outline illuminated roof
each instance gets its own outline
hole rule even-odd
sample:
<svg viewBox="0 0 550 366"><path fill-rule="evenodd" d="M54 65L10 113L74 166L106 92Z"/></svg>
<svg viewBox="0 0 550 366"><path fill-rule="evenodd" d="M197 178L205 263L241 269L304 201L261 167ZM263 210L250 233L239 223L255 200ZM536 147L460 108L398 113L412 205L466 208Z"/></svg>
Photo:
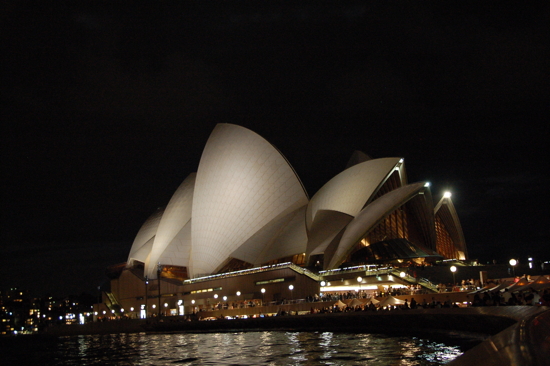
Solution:
<svg viewBox="0 0 550 366"><path fill-rule="evenodd" d="M164 211L165 210L160 208L152 214L144 223L138 232L131 247L127 262L131 264L133 260L137 260L143 262L146 260L152 246L153 240ZM147 246L148 249L143 248Z"/></svg>
<svg viewBox="0 0 550 366"><path fill-rule="evenodd" d="M334 255L330 260L327 268L333 268L338 266L352 250L354 244L358 242L385 217L412 198L420 192L426 189L424 182L411 184L392 191L377 199L364 208L346 228L344 232Z"/></svg>
<svg viewBox="0 0 550 366"><path fill-rule="evenodd" d="M326 210L337 211L352 216L356 216L393 170L402 166L399 158L381 158L367 161L354 165L337 175L324 185L312 198L309 204L306 216L307 230L311 230L312 225L316 215L319 210Z"/></svg>
<svg viewBox="0 0 550 366"><path fill-rule="evenodd" d="M195 275L199 274L214 273L235 250L275 218L286 215L307 204L307 195L298 177L283 155L268 142L257 134L245 128L229 124L218 124L212 133L203 152L197 174L193 208L192 244L192 256L191 273Z"/></svg>
<svg viewBox="0 0 550 366"><path fill-rule="evenodd" d="M459 256L465 257L458 259L463 259L467 257L467 249L462 229L459 218L451 198L451 193L446 191L444 195L435 207L434 210L435 215L439 217L443 222L455 245L455 249L459 252Z"/></svg>
<svg viewBox="0 0 550 366"><path fill-rule="evenodd" d="M337 268L356 249L359 241L396 209L407 202L415 226L416 244L429 251L436 248L433 204L428 183L407 184L403 158L372 159L360 152L355 152L346 169L327 182L309 201L299 177L283 155L273 146L259 135L243 127L229 124L217 124L205 145L197 172L189 175L176 190L165 209L159 209L148 218L137 234L129 253L128 267L137 261L145 264L145 275L152 279L157 277L157 264L179 267L191 278L215 274L234 265L245 267L271 263L300 254L307 260L316 255L323 255L324 269ZM450 233L466 252L459 221L449 196L445 196L435 209L435 214L443 220ZM387 243L399 243L393 238L388 238Z"/></svg>
<svg viewBox="0 0 550 366"><path fill-rule="evenodd" d="M196 174L192 173L184 180L173 195L166 208L159 223L150 254L145 263L145 271L148 276L152 277L156 271L157 263L170 264L184 266L188 266L188 262L191 242L185 236L186 230L182 230L186 225L190 226L191 213ZM169 253L178 254L178 256L167 256L171 258L170 263L166 263L166 261L160 261L161 256L170 245ZM177 235L179 237L174 242ZM187 232L190 231L188 226Z"/></svg>

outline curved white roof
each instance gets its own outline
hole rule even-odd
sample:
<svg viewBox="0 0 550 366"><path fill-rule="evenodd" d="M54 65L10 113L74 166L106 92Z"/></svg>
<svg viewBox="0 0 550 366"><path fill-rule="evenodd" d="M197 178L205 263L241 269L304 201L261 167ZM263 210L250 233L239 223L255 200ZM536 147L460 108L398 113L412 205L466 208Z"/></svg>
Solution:
<svg viewBox="0 0 550 366"><path fill-rule="evenodd" d="M278 217L274 219L253 235L244 243L237 248L230 256L246 262L258 265L279 258L304 252L305 245L307 241L307 236L305 228L305 211L306 205L297 210L288 214ZM290 241L291 245L285 245Z"/></svg>
<svg viewBox="0 0 550 366"><path fill-rule="evenodd" d="M459 259L464 259L468 256L467 249L461 224L457 213L451 198L450 196L448 197L443 196L435 207L434 210L434 214L440 217L443 221L456 246L456 250L461 252L464 257Z"/></svg>
<svg viewBox="0 0 550 366"><path fill-rule="evenodd" d="M306 255L312 255L323 254L326 248L341 230L353 220L353 216L348 215L338 211L324 210L319 210L316 215L316 217L309 234Z"/></svg>
<svg viewBox="0 0 550 366"><path fill-rule="evenodd" d="M317 211L322 210L338 211L351 216L356 216L364 206L369 199L384 182L394 169L404 169L401 158L383 158L366 161L350 167L334 177L328 182L314 195L309 204L306 216L306 222L308 230L310 231Z"/></svg>
<svg viewBox="0 0 550 366"><path fill-rule="evenodd" d="M157 268L157 264L162 254L172 242L175 237L190 220L191 218L193 195L196 173L192 173L181 183L169 202L159 223L157 231L154 240L150 255L145 264L145 274L152 278L156 278ZM181 265L187 266L187 263Z"/></svg>
<svg viewBox="0 0 550 366"><path fill-rule="evenodd" d="M290 256L302 253L305 253L307 242L307 233L305 225L305 218L306 204L293 213L291 221L285 226L277 237L268 245L259 258L256 263L261 264L272 260Z"/></svg>
<svg viewBox="0 0 550 366"><path fill-rule="evenodd" d="M162 254L158 257L157 261L163 264L186 267L188 267L189 263L192 243L191 240L191 230L192 220L189 220L187 223L174 238L166 248Z"/></svg>
<svg viewBox="0 0 550 366"><path fill-rule="evenodd" d="M131 247L127 262L129 265L134 260L145 262L146 259L149 253L148 249L145 255L142 249L149 241L149 245L152 245L152 241L157 231L158 226L164 212L164 209L160 208L152 214L144 223L141 227L137 234ZM139 256L136 254L138 251L142 253Z"/></svg>
<svg viewBox="0 0 550 366"><path fill-rule="evenodd" d="M212 273L242 244L274 218L290 213L307 203L307 196L297 175L282 154L263 138L250 130L239 126L228 124L218 124L212 133L203 152L197 173L192 213L193 219L192 232L192 245L190 272L192 276Z"/></svg>
<svg viewBox="0 0 550 366"><path fill-rule="evenodd" d="M135 260L145 263L149 257L153 245L154 239L154 237L152 237L132 255L128 262L131 266L132 261Z"/></svg>
<svg viewBox="0 0 550 366"><path fill-rule="evenodd" d="M356 243L360 240L382 220L393 211L404 204L420 192L427 188L424 182L412 184L394 190L377 199L364 208L346 228L339 243L335 253L330 260L328 264L327 268L335 268L342 262ZM330 259L324 258L326 262Z"/></svg>

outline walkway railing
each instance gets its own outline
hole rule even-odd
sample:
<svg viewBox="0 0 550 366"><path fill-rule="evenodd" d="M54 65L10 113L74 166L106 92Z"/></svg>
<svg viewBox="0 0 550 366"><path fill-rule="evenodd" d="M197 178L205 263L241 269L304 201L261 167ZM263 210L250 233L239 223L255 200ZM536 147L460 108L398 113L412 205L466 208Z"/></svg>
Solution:
<svg viewBox="0 0 550 366"><path fill-rule="evenodd" d="M183 282L184 284L201 282L216 279L226 278L233 277L250 274L281 269L288 268L292 269L296 272L303 274L311 278L316 281L320 281L321 277L314 273L306 269L294 264L290 262L276 264L259 267L231 272L206 276L185 280Z"/></svg>
<svg viewBox="0 0 550 366"><path fill-rule="evenodd" d="M395 270L391 272L392 275L401 279L401 280L410 284L419 284L423 287L428 289L434 292L439 292L437 286L428 280L424 278L416 278L404 272L400 272L396 270ZM401 273L405 273L405 277L401 277Z"/></svg>

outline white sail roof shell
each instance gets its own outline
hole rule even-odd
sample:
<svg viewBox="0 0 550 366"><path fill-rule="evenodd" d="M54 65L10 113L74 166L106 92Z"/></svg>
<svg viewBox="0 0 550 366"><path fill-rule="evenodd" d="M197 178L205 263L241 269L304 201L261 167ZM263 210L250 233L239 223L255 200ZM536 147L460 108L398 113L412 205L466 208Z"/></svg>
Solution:
<svg viewBox="0 0 550 366"><path fill-rule="evenodd" d="M156 278L157 266L160 258L168 247L173 241L176 236L191 219L194 186L195 184L196 173L192 173L183 181L173 195L165 209L157 229L150 255L145 262L145 274L152 278ZM187 266L187 263L182 263L181 266ZM182 244L181 240L175 243ZM189 240L188 245L191 244Z"/></svg>
<svg viewBox="0 0 550 366"><path fill-rule="evenodd" d="M396 209L404 204L413 197L427 188L424 182L421 182L398 188L384 195L372 202L361 211L347 226L341 238L335 253L329 261L328 268L336 268L341 261L346 257L350 250L365 234L371 230L383 219Z"/></svg>
<svg viewBox="0 0 550 366"><path fill-rule="evenodd" d="M281 217L277 217L253 235L243 244L238 247L230 256L235 258L257 265L281 258L305 252L307 240L307 235L305 225L305 213L306 207L305 205L297 210Z"/></svg>
<svg viewBox="0 0 550 366"><path fill-rule="evenodd" d="M153 239L157 231L161 219L165 209L159 208L145 221L136 235L129 254L127 261L129 265L135 260L145 262L152 246Z"/></svg>
<svg viewBox="0 0 550 366"><path fill-rule="evenodd" d="M311 230L317 211L322 210L338 211L354 217L359 213L369 199L384 182L394 169L404 169L401 158L383 158L370 160L354 165L337 175L324 185L312 198L309 204L306 215L306 222L308 230Z"/></svg>
<svg viewBox="0 0 550 366"><path fill-rule="evenodd" d="M307 195L296 173L281 153L262 137L244 127L228 124L217 124L204 149L197 174L192 212L193 219L192 232L192 246L190 272L192 276L213 273L235 250L274 218L289 213L307 204Z"/></svg>
<svg viewBox="0 0 550 366"><path fill-rule="evenodd" d="M191 230L192 220L189 220L187 223L174 238L157 260L159 262L164 265L171 265L175 266L188 267L190 258L191 248Z"/></svg>

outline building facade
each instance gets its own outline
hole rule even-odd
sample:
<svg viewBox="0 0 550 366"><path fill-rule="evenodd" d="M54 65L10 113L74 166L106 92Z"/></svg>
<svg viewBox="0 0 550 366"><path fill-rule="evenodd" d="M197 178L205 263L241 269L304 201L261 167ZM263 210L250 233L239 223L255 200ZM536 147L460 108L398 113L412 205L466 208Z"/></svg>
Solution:
<svg viewBox="0 0 550 366"><path fill-rule="evenodd" d="M281 302L290 296L300 299L319 292L321 277L317 273L345 267L375 264L395 266L426 265L441 259L467 259L467 250L458 216L449 195L445 195L434 205L429 182L408 183L403 157L372 159L363 153L355 152L346 169L331 179L310 199L295 171L287 160L274 146L257 134L243 127L229 124L218 124L206 144L196 173L191 173L178 188L164 209L157 210L145 222L137 234L130 250L127 262L111 270L111 291L103 297L109 311L119 312L122 308L139 317L155 314L180 314L238 300ZM219 297L228 299L220 304Z"/></svg>

